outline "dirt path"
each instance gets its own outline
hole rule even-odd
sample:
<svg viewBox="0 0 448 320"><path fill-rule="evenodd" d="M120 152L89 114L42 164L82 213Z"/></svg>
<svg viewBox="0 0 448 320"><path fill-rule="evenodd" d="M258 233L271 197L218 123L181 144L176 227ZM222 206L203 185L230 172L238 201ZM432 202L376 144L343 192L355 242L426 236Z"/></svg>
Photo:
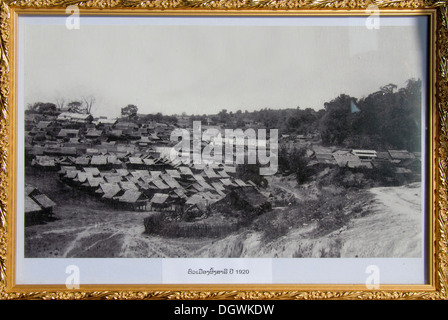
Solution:
<svg viewBox="0 0 448 320"><path fill-rule="evenodd" d="M351 220L345 227L330 234L316 238L309 236L317 226L316 222L307 224L297 229L293 229L287 234L272 242L266 243L259 241L259 233L253 232L237 235L233 235L218 241L208 247L204 247L201 251L201 256L217 256L228 254L240 246L241 257L311 258L332 257L349 258L358 257L362 258L389 257L420 257L422 253L422 234L421 193L420 184L407 186L386 188L374 188L368 191L373 195L373 200L357 199L365 204L363 208L363 216ZM359 197L364 197L360 192ZM352 202L355 207L356 202Z"/></svg>
<svg viewBox="0 0 448 320"><path fill-rule="evenodd" d="M422 253L422 216L421 205L422 201L420 184L414 184L409 186L386 188L373 188L369 191L374 195L375 199L370 209L369 207L370 214L362 218L354 219L346 231L342 232L339 236L344 244L341 249L341 256L346 257L420 257Z"/></svg>

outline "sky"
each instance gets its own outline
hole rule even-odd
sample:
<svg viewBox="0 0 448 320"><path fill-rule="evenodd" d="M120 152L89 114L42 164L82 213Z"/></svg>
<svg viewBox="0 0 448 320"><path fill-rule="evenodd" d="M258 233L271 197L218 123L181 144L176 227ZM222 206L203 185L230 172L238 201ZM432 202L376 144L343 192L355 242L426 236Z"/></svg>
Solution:
<svg viewBox="0 0 448 320"><path fill-rule="evenodd" d="M321 109L325 103L344 93L359 99L392 82L402 88L411 77L425 80L425 18L410 16L403 18L381 17L378 29L367 28L365 17L308 18L304 17L172 17L167 16L149 17L81 17L78 30L66 28L67 17L20 17L19 31L19 95L24 105L36 102L53 102L62 97L66 102L93 95L96 100L92 111L94 115L119 116L121 108L129 104L137 105L139 113L188 114L214 114L225 108L229 111L292 108L306 108Z"/></svg>

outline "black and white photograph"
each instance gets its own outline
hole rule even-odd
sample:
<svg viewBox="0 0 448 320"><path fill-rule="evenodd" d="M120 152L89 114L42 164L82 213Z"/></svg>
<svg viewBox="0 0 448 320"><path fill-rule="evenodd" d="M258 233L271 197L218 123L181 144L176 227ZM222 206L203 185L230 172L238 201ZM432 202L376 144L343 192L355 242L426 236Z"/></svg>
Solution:
<svg viewBox="0 0 448 320"><path fill-rule="evenodd" d="M426 16L368 16L296 17L195 16L88 16L68 14L53 16L26 16L19 20L18 64L19 78L19 144L22 148L23 183L18 190L23 199L23 211L18 225L19 249L25 260L35 261L77 259L84 261L107 258L123 261L143 259L265 259L321 262L387 258L423 261L425 254L425 197L428 112L428 26Z"/></svg>

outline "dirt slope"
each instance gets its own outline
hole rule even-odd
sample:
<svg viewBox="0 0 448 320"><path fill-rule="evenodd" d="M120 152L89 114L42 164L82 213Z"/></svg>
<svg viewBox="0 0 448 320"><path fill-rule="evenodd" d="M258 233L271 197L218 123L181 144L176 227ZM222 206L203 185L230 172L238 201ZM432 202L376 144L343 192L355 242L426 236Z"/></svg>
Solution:
<svg viewBox="0 0 448 320"><path fill-rule="evenodd" d="M363 217L352 219L348 225L328 235L310 239L310 234L316 229L316 222L297 229L293 229L285 236L270 243L265 244L260 241L260 234L255 232L248 232L226 238L198 251L199 255L205 257L209 256L232 255L238 253L243 257L304 257L308 258L331 257L420 257L422 253L422 231L421 196L420 183L407 186L369 189L374 198L368 208L364 208L364 213Z"/></svg>
<svg viewBox="0 0 448 320"><path fill-rule="evenodd" d="M370 209L372 213L365 217L358 219L352 220L350 227L339 235L344 244L341 250L341 256L348 257L420 257L422 254L422 236L423 218L421 212L422 201L420 183L407 186L388 188L373 188L369 191L374 194L376 200L374 206Z"/></svg>
<svg viewBox="0 0 448 320"><path fill-rule="evenodd" d="M316 226L315 221L297 228L291 228L286 235L267 243L261 240L260 233L247 230L219 239L170 239L144 234L143 220L148 213L140 212L113 210L101 203L86 197L79 201L81 195L74 195L72 190L65 189L58 185L51 186L36 178L34 182L45 192L51 195L58 204L56 211L57 220L46 224L27 227L25 231L25 253L27 257L208 257L387 257L417 257L421 255L422 239L421 196L420 184L390 188L374 188L370 190L375 199L364 210L365 216L351 220L344 228L323 237L310 237ZM295 197L300 198L305 194L296 193Z"/></svg>

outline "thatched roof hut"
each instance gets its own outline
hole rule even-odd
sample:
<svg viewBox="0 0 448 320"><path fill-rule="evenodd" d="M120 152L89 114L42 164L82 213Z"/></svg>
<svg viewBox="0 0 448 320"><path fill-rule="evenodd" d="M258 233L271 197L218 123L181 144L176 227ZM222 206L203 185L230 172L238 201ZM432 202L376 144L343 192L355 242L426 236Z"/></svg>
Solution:
<svg viewBox="0 0 448 320"><path fill-rule="evenodd" d="M223 198L212 205L212 209L222 212L229 213L233 213L237 211L242 212L245 214L260 214L271 209L271 204L266 197L257 190L251 186L246 187L240 187L234 188Z"/></svg>

